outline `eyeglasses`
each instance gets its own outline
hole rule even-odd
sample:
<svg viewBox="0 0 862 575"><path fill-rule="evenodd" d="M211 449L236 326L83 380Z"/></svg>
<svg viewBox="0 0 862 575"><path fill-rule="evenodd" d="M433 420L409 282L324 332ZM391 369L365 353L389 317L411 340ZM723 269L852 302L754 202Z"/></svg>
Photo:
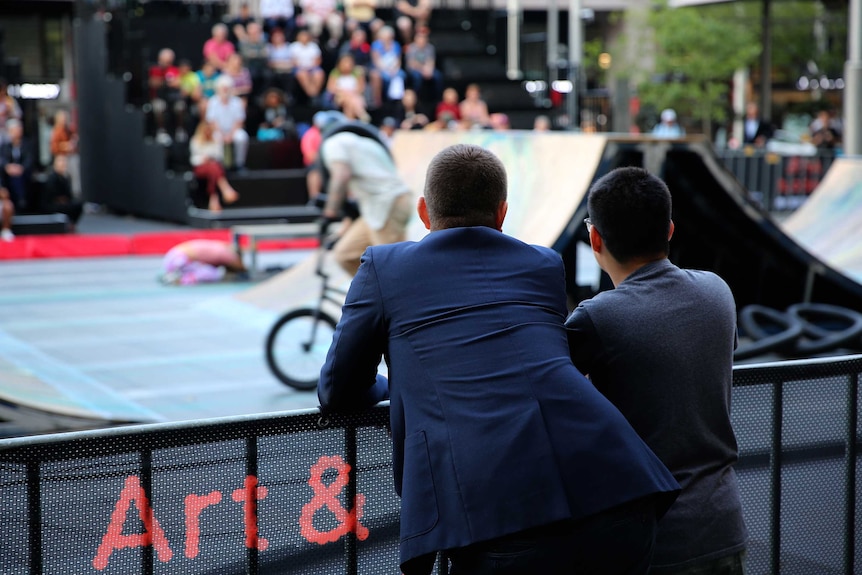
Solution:
<svg viewBox="0 0 862 575"><path fill-rule="evenodd" d="M591 219L588 217L583 220L584 223L588 232L589 232L593 224L592 223Z"/></svg>

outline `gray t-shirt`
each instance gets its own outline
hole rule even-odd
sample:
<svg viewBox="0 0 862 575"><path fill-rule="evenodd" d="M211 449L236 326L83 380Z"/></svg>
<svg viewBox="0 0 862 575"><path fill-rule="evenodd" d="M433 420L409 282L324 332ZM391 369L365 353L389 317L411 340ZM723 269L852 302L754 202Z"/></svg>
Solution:
<svg viewBox="0 0 862 575"><path fill-rule="evenodd" d="M739 452L730 419L733 353L736 346L736 310L731 290L721 278L710 272L682 270L664 258L638 269L616 287L581 303L566 321L573 362L623 414L683 487L680 496L659 523L652 565L659 566L681 565L726 556L745 548L748 536L743 518L738 485L733 467Z"/></svg>

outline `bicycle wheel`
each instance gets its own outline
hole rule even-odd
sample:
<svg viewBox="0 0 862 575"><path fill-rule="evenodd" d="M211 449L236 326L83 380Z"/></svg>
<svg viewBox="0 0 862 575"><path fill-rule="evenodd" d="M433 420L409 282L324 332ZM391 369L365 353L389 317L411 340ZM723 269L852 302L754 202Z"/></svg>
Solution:
<svg viewBox="0 0 862 575"><path fill-rule="evenodd" d="M266 340L266 358L269 368L280 381L289 386L301 390L311 390L316 388L320 370L325 360L332 338L336 324L336 320L324 312L309 308L303 308L285 314L271 328Z"/></svg>

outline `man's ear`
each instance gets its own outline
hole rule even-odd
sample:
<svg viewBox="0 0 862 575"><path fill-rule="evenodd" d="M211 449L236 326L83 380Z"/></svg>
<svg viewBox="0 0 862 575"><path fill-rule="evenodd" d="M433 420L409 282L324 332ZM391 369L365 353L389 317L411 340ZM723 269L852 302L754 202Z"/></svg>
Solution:
<svg viewBox="0 0 862 575"><path fill-rule="evenodd" d="M420 196L418 200L417 207L417 211L420 219L428 230L431 230L431 225L426 202L424 196Z"/></svg>
<svg viewBox="0 0 862 575"><path fill-rule="evenodd" d="M672 237L675 229L675 225L672 219L670 222L669 229L668 240L669 242Z"/></svg>
<svg viewBox="0 0 862 575"><path fill-rule="evenodd" d="M592 248L593 252L600 253L603 251L603 240L601 236L598 232L595 226L591 226L589 232L589 236L590 244Z"/></svg>
<svg viewBox="0 0 862 575"><path fill-rule="evenodd" d="M507 214L508 206L508 201L502 201L498 206L495 216L496 229L502 232L503 223Z"/></svg>

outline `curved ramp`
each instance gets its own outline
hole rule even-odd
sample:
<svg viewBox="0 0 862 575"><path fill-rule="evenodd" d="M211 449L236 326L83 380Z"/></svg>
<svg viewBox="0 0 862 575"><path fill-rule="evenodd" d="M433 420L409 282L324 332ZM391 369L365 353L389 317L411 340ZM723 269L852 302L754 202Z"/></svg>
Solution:
<svg viewBox="0 0 862 575"><path fill-rule="evenodd" d="M506 166L509 186L509 210L503 231L531 244L555 246L561 239L570 235L567 230L586 193L605 150L606 138L600 135L590 135L555 133L538 134L525 131L505 132L482 131L472 132L443 132L397 131L392 147L393 155L400 172L417 199L422 195L427 168L434 155L450 145L465 143L480 145L494 152ZM312 256L300 264L236 296L238 300L265 309L279 311L314 304L319 295L320 280L314 273L316 258ZM325 269L332 274L334 285L347 288L350 277L328 261ZM420 240L427 232L418 217L413 217L407 237L412 240ZM340 310L333 310L333 315L340 316Z"/></svg>
<svg viewBox="0 0 862 575"><path fill-rule="evenodd" d="M110 424L163 421L162 417L148 409L122 397L119 393L95 381L79 371L0 331L0 417L30 432L42 432L100 427Z"/></svg>
<svg viewBox="0 0 862 575"><path fill-rule="evenodd" d="M670 257L678 266L715 271L728 282L740 308L754 303L782 310L799 302L822 302L862 311L862 278L856 271L862 269L862 228L855 219L844 216L862 203L859 162L838 161L810 205L783 228L751 201L746 190L716 157L709 142L699 139L666 140L563 133L502 132L398 133L392 149L399 169L417 196L421 193L428 164L438 151L454 143L467 142L484 146L495 152L507 166L510 210L503 231L527 242L550 246L560 252L566 262L570 292L575 300L591 295L590 289L575 282L577 243L587 241L580 219L586 215L585 194L593 181L619 166L641 166L665 179L673 196L673 216L676 226ZM319 280L313 276L313 265L305 263L237 296L242 302L278 311L313 303L319 293ZM417 217L411 225L410 239L420 239L426 232ZM815 239L831 237L832 243L817 244ZM342 274L343 286L350 283Z"/></svg>
<svg viewBox="0 0 862 575"><path fill-rule="evenodd" d="M834 161L826 175L809 199L782 224L782 229L792 238L826 263L862 284L862 158L839 158Z"/></svg>

